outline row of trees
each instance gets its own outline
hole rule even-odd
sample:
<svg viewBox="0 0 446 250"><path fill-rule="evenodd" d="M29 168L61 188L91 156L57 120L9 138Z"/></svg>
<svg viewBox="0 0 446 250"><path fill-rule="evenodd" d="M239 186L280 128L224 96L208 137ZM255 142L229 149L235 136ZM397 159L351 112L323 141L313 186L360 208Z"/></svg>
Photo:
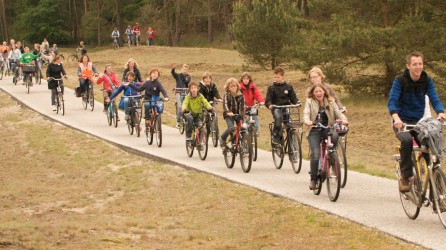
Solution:
<svg viewBox="0 0 446 250"><path fill-rule="evenodd" d="M0 0L2 18L0 18L0 34L4 40L10 37L32 41L41 41L43 37L47 37L49 41L64 44L76 43L82 39L88 44L102 45L110 42L111 29L116 26L123 32L126 26L139 22L144 29L150 26L156 30L158 44L181 46L186 38L202 36L211 47L216 37L233 43L235 47L249 62L271 69L277 65L285 65L306 71L313 65L321 65L331 81L345 84L348 89L368 94L373 93L383 94L388 93L392 79L404 69L404 56L415 49L425 53L427 66L439 82L443 82L446 72L442 61L446 54L443 48L446 35L446 2L442 0L371 0L367 1L357 0L332 1L326 0L112 0Z"/></svg>

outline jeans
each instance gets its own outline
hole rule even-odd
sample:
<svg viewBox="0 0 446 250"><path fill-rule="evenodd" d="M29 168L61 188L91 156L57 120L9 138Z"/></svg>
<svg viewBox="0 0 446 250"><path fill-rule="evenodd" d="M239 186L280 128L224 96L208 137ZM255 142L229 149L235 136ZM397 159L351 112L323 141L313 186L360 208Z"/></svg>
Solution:
<svg viewBox="0 0 446 250"><path fill-rule="evenodd" d="M281 133L282 126L282 122L285 121L285 123L288 123L289 119L289 114L284 114L286 110L286 108L282 109L278 108L276 108L272 110L273 120L274 118L273 135L276 137L280 135Z"/></svg>
<svg viewBox="0 0 446 250"><path fill-rule="evenodd" d="M129 115L129 109L128 107L130 102L130 98L124 97L123 98L123 103L124 107L125 115Z"/></svg>
<svg viewBox="0 0 446 250"><path fill-rule="evenodd" d="M57 102L56 101L58 97L57 96L56 88L52 89L51 90L51 103L52 105L56 105ZM60 86L62 94L64 93L64 85L62 84L60 84Z"/></svg>
<svg viewBox="0 0 446 250"><path fill-rule="evenodd" d="M90 81L89 79L79 78L80 86L81 93L85 92L86 91L86 87L87 87Z"/></svg>
<svg viewBox="0 0 446 250"><path fill-rule="evenodd" d="M402 132L398 133L398 130L394 128L395 133L397 138L399 139L401 143L400 148L400 153L401 159L400 168L401 174L403 178L409 178L413 176L412 161L412 157L411 159L413 148L413 138L410 132Z"/></svg>
<svg viewBox="0 0 446 250"><path fill-rule="evenodd" d="M221 139L225 142L230 133L234 132L235 130L234 123L234 119L231 117L226 117L225 120L227 124L227 128L228 127L225 132L221 135Z"/></svg>
<svg viewBox="0 0 446 250"><path fill-rule="evenodd" d="M192 132L195 126L195 128L202 126L202 121L199 116L194 117L191 113L187 113L186 115L185 113L186 127L186 136L189 137L192 135Z"/></svg>
<svg viewBox="0 0 446 250"><path fill-rule="evenodd" d="M315 180L317 179L317 175L320 157L320 146L321 140L322 138L326 139L328 136L328 129L311 129L311 130L307 138L309 143L310 151L311 149L310 160L310 170L311 180ZM334 149L335 148L337 147L338 137L339 137L335 130L334 132L333 130L332 139L331 138Z"/></svg>

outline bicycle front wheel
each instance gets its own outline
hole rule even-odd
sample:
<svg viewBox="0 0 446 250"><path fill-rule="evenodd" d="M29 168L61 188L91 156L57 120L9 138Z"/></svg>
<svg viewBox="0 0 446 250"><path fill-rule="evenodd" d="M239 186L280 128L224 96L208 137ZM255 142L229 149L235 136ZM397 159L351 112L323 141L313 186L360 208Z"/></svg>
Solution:
<svg viewBox="0 0 446 250"><path fill-rule="evenodd" d="M329 156L329 162L328 160L329 165L327 171L327 190L330 201L334 202L338 199L340 191L341 174L339 166L339 161L337 157L337 154L333 153L330 153Z"/></svg>
<svg viewBox="0 0 446 250"><path fill-rule="evenodd" d="M252 163L252 141L251 143L252 137L252 130L248 130L247 134L246 132L241 134L240 143L240 161L241 163L242 169L246 174L250 171Z"/></svg>
<svg viewBox="0 0 446 250"><path fill-rule="evenodd" d="M58 114L61 108L60 101L60 99L59 94L58 94L55 101L56 103L56 114Z"/></svg>
<svg viewBox="0 0 446 250"><path fill-rule="evenodd" d="M106 111L107 122L109 126L111 126L113 121L112 122L113 118L112 113L110 107L108 107ZM110 103L109 105L111 105Z"/></svg>
<svg viewBox="0 0 446 250"><path fill-rule="evenodd" d="M86 110L88 106L89 100L89 92L90 92L88 87L87 86L86 93L83 94L81 98L82 98L82 101L84 109Z"/></svg>
<svg viewBox="0 0 446 250"><path fill-rule="evenodd" d="M278 144L279 145L272 145L272 156L274 164L276 168L277 169L281 169L282 165L283 165L284 153L283 146Z"/></svg>
<svg viewBox="0 0 446 250"><path fill-rule="evenodd" d="M137 137L140 137L140 123L141 119L139 113L136 111L134 111L133 114L133 119L132 117L133 121L132 121L134 128L135 128Z"/></svg>
<svg viewBox="0 0 446 250"><path fill-rule="evenodd" d="M257 159L257 139L258 141L257 128L255 126L251 126L252 130L252 138L251 140L253 152L253 161L256 161Z"/></svg>
<svg viewBox="0 0 446 250"><path fill-rule="evenodd" d="M127 123L128 131L130 135L133 135L134 129L134 124L136 123L134 113L138 113L136 112L134 112L130 111L130 115L129 120Z"/></svg>
<svg viewBox="0 0 446 250"><path fill-rule="evenodd" d="M146 126L145 130L147 143L150 145L153 143L153 133L152 124L150 121L150 124L146 125Z"/></svg>
<svg viewBox="0 0 446 250"><path fill-rule="evenodd" d="M3 65L0 69L0 80L3 79L5 69Z"/></svg>
<svg viewBox="0 0 446 250"><path fill-rule="evenodd" d="M446 179L444 174L440 167L435 167L433 170L432 176L433 180L431 181L434 197L434 210L438 215L441 223L446 229Z"/></svg>
<svg viewBox="0 0 446 250"><path fill-rule="evenodd" d="M61 110L63 117L65 113L65 109L64 102L63 95L64 94L60 93L59 92L58 97L60 108L60 109Z"/></svg>
<svg viewBox="0 0 446 250"><path fill-rule="evenodd" d="M339 165L341 173L341 188L344 188L346 184L347 180L347 161L345 147L345 146L341 139L337 149L337 154L339 161Z"/></svg>
<svg viewBox="0 0 446 250"><path fill-rule="evenodd" d="M213 146L216 147L218 146L219 132L218 121L217 116L214 116L214 117L211 124L211 134L212 138Z"/></svg>
<svg viewBox="0 0 446 250"><path fill-rule="evenodd" d="M410 191L402 193L403 192L399 192L400 199L403 209L407 216L409 218L413 220L417 218L419 214L422 203L421 195L422 189L422 187L420 181L420 177L415 167L413 168L414 176L414 182ZM421 158L419 163L421 167L421 165L426 163L423 158ZM414 156L413 158L413 162L416 163L415 158ZM399 162L398 164L397 162L398 166L399 168Z"/></svg>
<svg viewBox="0 0 446 250"><path fill-rule="evenodd" d="M113 118L113 123L115 128L119 127L118 126L118 122L119 120L117 107L115 103L113 102L112 106L113 112L112 110Z"/></svg>
<svg viewBox="0 0 446 250"><path fill-rule="evenodd" d="M39 84L40 86L41 82L41 78L40 69L37 68L37 71L35 73L35 80L36 84Z"/></svg>
<svg viewBox="0 0 446 250"><path fill-rule="evenodd" d="M226 166L231 169L232 168L233 168L235 161L235 154L233 146L233 136L231 133L228 137L229 139L229 141L227 141L225 149L224 148L223 153L224 157Z"/></svg>
<svg viewBox="0 0 446 250"><path fill-rule="evenodd" d="M297 135L297 131L295 130L291 130L289 136L289 153L288 151L290 161L294 172L297 174L300 172L302 164L302 153L300 137Z"/></svg>
<svg viewBox="0 0 446 250"><path fill-rule="evenodd" d="M194 149L193 140L186 140L186 149L188 157L192 157L193 155Z"/></svg>
<svg viewBox="0 0 446 250"><path fill-rule="evenodd" d="M157 115L155 119L155 130L157 146L160 147L162 146L162 128L161 123L162 125L161 119L161 115Z"/></svg>
<svg viewBox="0 0 446 250"><path fill-rule="evenodd" d="M199 156L201 160L205 160L207 156L208 151L208 147L207 132L205 127L203 127L203 128L199 130L199 135L198 133L199 139L199 143L197 147L197 149Z"/></svg>
<svg viewBox="0 0 446 250"><path fill-rule="evenodd" d="M320 195L322 188L322 182L323 184L321 173L319 172L317 176L316 183L316 188L317 189L313 190L313 192L315 195Z"/></svg>
<svg viewBox="0 0 446 250"><path fill-rule="evenodd" d="M89 91L89 102L91 111L95 110L94 109L94 94L93 87L91 87Z"/></svg>
<svg viewBox="0 0 446 250"><path fill-rule="evenodd" d="M31 74L28 74L26 77L25 83L26 87L25 85L27 93L29 94L30 90L31 80L32 82L31 76L32 78Z"/></svg>

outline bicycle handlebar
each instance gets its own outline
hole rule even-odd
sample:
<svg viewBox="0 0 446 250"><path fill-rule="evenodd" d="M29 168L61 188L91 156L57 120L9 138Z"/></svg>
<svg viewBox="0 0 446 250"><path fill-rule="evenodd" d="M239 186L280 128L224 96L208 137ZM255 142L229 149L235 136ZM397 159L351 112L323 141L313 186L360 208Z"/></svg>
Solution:
<svg viewBox="0 0 446 250"><path fill-rule="evenodd" d="M272 108L292 108L299 107L301 106L301 102L299 100L297 104L285 105L271 105Z"/></svg>
<svg viewBox="0 0 446 250"><path fill-rule="evenodd" d="M52 80L61 81L63 77L59 79L53 77L49 77L48 80ZM66 77L65 75L64 77Z"/></svg>

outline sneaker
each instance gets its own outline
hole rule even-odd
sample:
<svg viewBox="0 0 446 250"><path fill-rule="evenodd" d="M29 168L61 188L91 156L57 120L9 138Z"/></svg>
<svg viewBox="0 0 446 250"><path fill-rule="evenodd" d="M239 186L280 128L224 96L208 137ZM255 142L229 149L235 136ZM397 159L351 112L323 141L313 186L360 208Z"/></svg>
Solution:
<svg viewBox="0 0 446 250"><path fill-rule="evenodd" d="M409 179L405 178L401 178L399 181L399 188L400 192L406 192L410 191L411 187L410 184Z"/></svg>
<svg viewBox="0 0 446 250"><path fill-rule="evenodd" d="M52 105L53 112L54 111L56 111L56 105Z"/></svg>
<svg viewBox="0 0 446 250"><path fill-rule="evenodd" d="M310 190L316 190L317 189L316 182L315 180L311 180L309 187Z"/></svg>
<svg viewBox="0 0 446 250"><path fill-rule="evenodd" d="M221 147L223 151L226 147L226 144L225 143L222 139L221 137L219 140L220 147Z"/></svg>

